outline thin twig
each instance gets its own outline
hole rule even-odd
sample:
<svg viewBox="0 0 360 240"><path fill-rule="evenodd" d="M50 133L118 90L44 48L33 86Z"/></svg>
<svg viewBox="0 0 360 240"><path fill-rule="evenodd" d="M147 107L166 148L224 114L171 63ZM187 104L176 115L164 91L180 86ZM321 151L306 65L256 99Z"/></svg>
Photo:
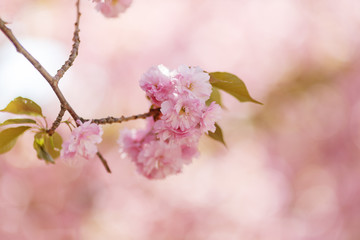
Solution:
<svg viewBox="0 0 360 240"><path fill-rule="evenodd" d="M53 123L51 128L48 131L47 129L47 133L51 136L55 133L56 128L60 125L62 118L66 110L66 108L62 105L61 104L61 108L59 113L56 119Z"/></svg>
<svg viewBox="0 0 360 240"><path fill-rule="evenodd" d="M140 119L144 119L148 117L153 116L156 120L160 114L161 113L159 108L155 108L157 109L152 109L148 112L143 114L133 115L128 117L122 116L118 118L112 117L110 116L105 118L97 119L92 119L91 122L98 124L107 124L120 123L132 120ZM84 119L80 118L81 121L84 122L89 121L88 119Z"/></svg>
<svg viewBox="0 0 360 240"><path fill-rule="evenodd" d="M79 119L79 117L67 101L60 90L57 83L53 78L41 64L22 46L13 34L11 30L6 26L6 22L4 21L0 18L0 28L1 30L13 44L18 52L22 54L38 71L46 80L49 84L58 98L60 102L66 109L73 118L75 120Z"/></svg>
<svg viewBox="0 0 360 240"><path fill-rule="evenodd" d="M100 124L104 124L121 123L127 121L138 119L144 119L153 115L154 119L157 119L161 113L160 110L160 108L155 108L157 109L150 109L150 111L146 113L142 114L135 115L127 117L122 116L119 118L110 117L98 119L92 119L91 122L93 123ZM101 154L100 152L97 152L97 155L101 161L108 173L111 173L111 171L105 159ZM83 122L90 121L87 119L79 118Z"/></svg>
<svg viewBox="0 0 360 240"><path fill-rule="evenodd" d="M17 52L21 53L38 71L45 79L49 84L58 98L61 104L61 109L59 113L57 118L53 124L52 128L47 132L51 135L56 128L60 122L66 109L75 121L79 119L79 117L66 100L58 86L58 82L65 72L72 64L76 57L78 52L79 42L80 44L78 33L79 35L79 19L80 15L79 8L79 4L80 0L78 0L76 5L77 7L77 19L75 24L74 41L73 48L70 54L69 58L58 72L56 79L52 77L42 65L24 48L16 38L10 29L6 26L6 22L0 18L0 29L16 48ZM108 173L112 173L106 161L99 151L97 154Z"/></svg>
<svg viewBox="0 0 360 240"><path fill-rule="evenodd" d="M67 101L58 86L58 83L68 69L72 66L74 61L77 56L80 43L79 32L80 32L79 25L81 13L80 12L80 0L77 0L76 5L76 17L75 28L73 36L73 43L71 52L67 61L65 61L64 65L58 70L56 75L53 78L42 65L24 48L16 38L10 29L6 25L7 23L0 18L0 29L5 35L12 43L15 47L17 51L25 57L38 71L45 79L49 84L58 98L61 104L61 108L59 113L51 128L47 131L49 135L53 134L60 123L65 112L67 110L75 121L79 119L84 122L85 120L79 117ZM98 124L102 124L113 123L115 122L120 123L126 121L150 117L148 116L153 116L154 118L158 118L160 114L160 109L151 109L148 113L130 116L131 117L125 117L115 118L111 117L100 119L94 119L91 121ZM106 161L99 151L96 155L99 157L107 172L112 173Z"/></svg>
<svg viewBox="0 0 360 240"><path fill-rule="evenodd" d="M105 168L108 173L111 173L110 167L109 167L107 162L103 156L102 156L100 152L97 152L97 155L101 161Z"/></svg>
<svg viewBox="0 0 360 240"><path fill-rule="evenodd" d="M76 17L75 28L73 36L73 42L72 49L71 51L68 59L57 72L58 73L54 76L54 80L57 84L58 83L65 73L72 65L76 57L77 57L80 43L79 31L80 33L79 25L81 13L80 14L80 9L79 4L80 6L80 0L77 0L76 5Z"/></svg>
<svg viewBox="0 0 360 240"><path fill-rule="evenodd" d="M1 30L5 35L13 44L18 52L22 54L33 65L39 72L48 82L50 85L54 82L53 81L52 77L40 63L26 50L24 48L15 37L10 29L6 27L6 22L4 21L0 18L0 28Z"/></svg>

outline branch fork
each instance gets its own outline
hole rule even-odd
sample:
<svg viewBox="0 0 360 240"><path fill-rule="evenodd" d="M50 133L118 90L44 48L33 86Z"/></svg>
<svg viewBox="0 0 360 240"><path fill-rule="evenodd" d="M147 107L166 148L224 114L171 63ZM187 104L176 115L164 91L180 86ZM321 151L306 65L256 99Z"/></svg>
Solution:
<svg viewBox="0 0 360 240"><path fill-rule="evenodd" d="M83 122L88 120L79 117L64 96L58 85L59 82L66 72L73 64L79 52L80 40L79 34L80 30L79 26L81 13L80 12L80 0L76 0L76 15L75 28L72 39L73 41L72 48L69 57L57 72L55 76L51 76L47 70L23 47L14 35L10 28L6 26L7 22L0 18L0 29L15 47L17 52L23 55L37 70L49 84L56 95L60 103L60 110L58 115L51 127L47 132L49 136L52 136L57 128L60 124L65 113L67 111L75 121L80 120ZM101 124L120 123L126 121L144 118L151 116L157 116L161 113L159 109L151 109L148 113L136 115L128 117L121 116L120 118L110 117L90 120L94 123ZM100 152L96 153L108 173L112 173L107 162Z"/></svg>

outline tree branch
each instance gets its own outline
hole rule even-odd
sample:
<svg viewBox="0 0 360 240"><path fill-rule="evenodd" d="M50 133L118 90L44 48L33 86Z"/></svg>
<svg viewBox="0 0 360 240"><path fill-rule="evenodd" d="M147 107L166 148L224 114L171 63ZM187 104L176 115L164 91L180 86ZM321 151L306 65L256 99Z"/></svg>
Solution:
<svg viewBox="0 0 360 240"><path fill-rule="evenodd" d="M100 152L97 152L97 155L101 161L105 168L108 173L111 173L111 170L108 165L107 162Z"/></svg>
<svg viewBox="0 0 360 240"><path fill-rule="evenodd" d="M85 120L79 117L67 101L58 86L58 83L65 73L72 65L78 54L80 42L79 31L80 33L79 25L81 13L80 12L80 0L76 0L76 17L75 28L73 36L73 42L72 49L70 53L69 57L58 71L56 75L53 78L46 69L24 48L16 38L10 29L6 25L7 23L0 18L0 29L15 47L17 51L25 57L38 71L45 79L49 84L59 100L61 104L61 108L59 113L51 128L46 132L51 136L59 125L65 112L67 110L75 121L79 119L84 122ZM92 122L99 124L104 124L117 122L120 123L126 121L153 116L154 118L158 118L161 113L159 109L151 109L148 113L130 116L131 117L125 117L115 118L111 117L99 119L93 119ZM99 151L97 155L101 161L105 168L107 172L112 173L106 161Z"/></svg>
<svg viewBox="0 0 360 240"><path fill-rule="evenodd" d="M54 79L41 64L24 48L16 38L10 29L6 26L6 22L0 18L0 29L4 34L16 48L17 52L21 53L38 71L45 79L49 84L58 98L61 104L61 109L50 130L48 130L48 134L52 135L60 123L65 111L68 111L69 113L75 121L79 119L79 117L67 101L58 86L58 82L63 76L66 71L70 68L74 61L77 55L80 42L79 37L79 23L80 15L79 6L80 0L77 0L76 4L77 10L77 18L75 24L75 29L73 39L74 43L68 60L65 63L58 71ZM112 173L106 161L99 151L97 154L108 173Z"/></svg>
<svg viewBox="0 0 360 240"><path fill-rule="evenodd" d="M51 136L55 133L56 128L60 125L62 118L66 110L66 108L62 105L61 104L61 108L59 113L56 119L53 123L51 128L48 131L47 129L47 133Z"/></svg>
<svg viewBox="0 0 360 240"><path fill-rule="evenodd" d="M80 14L80 9L79 4L80 6L80 0L77 0L76 5L76 17L75 28L73 36L73 42L72 49L71 51L68 59L57 72L58 73L54 76L54 80L57 84L58 83L65 73L72 65L74 61L78 54L79 44L80 46L80 42L79 31L80 33L79 25L81 13Z"/></svg>
<svg viewBox="0 0 360 240"><path fill-rule="evenodd" d="M122 116L118 118L112 117L110 116L105 118L97 119L92 119L91 122L98 124L107 124L120 123L132 120L140 119L144 119L148 117L152 116L156 119L158 118L161 113L160 110L160 108L155 108L157 109L150 109L150 111L146 113L142 114L134 115L128 117ZM89 119L85 119L81 118L79 119L83 122L89 121Z"/></svg>
<svg viewBox="0 0 360 240"><path fill-rule="evenodd" d="M52 77L40 63L26 50L24 48L19 42L13 34L11 30L6 26L6 22L4 21L0 18L0 28L1 30L5 35L13 44L18 52L22 54L38 71L48 82L51 86L53 83L53 81Z"/></svg>
<svg viewBox="0 0 360 240"><path fill-rule="evenodd" d="M6 26L6 22L4 21L0 18L0 28L1 30L5 35L13 44L18 52L22 54L38 71L45 79L49 84L58 98L60 102L75 120L79 119L79 117L76 113L72 108L63 95L58 86L56 81L53 78L41 64L23 47L13 34L11 30Z"/></svg>

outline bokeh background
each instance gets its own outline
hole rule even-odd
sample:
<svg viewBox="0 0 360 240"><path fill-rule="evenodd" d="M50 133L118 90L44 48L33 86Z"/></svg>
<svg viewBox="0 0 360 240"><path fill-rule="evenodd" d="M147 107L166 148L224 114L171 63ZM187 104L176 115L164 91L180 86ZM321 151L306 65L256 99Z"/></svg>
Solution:
<svg viewBox="0 0 360 240"><path fill-rule="evenodd" d="M143 119L119 125L104 126L104 141L99 146L114 173L108 175L98 159L70 163L59 160L56 165L48 165L37 159L32 146L33 133L26 133L18 142L12 151L0 156L0 239L55 239L100 239L221 240L226 239L283 240L356 240L360 238L360 1L356 0L154 0L135 0L127 12L116 19L107 19L97 12L91 0L83 0L81 4L80 51L74 65L65 75L59 85L77 113L85 118L130 115L147 112L149 104L137 83L141 76L150 66L161 64L173 69L182 64L202 67L205 71L226 71L236 74L244 80L252 96L265 104L241 103L224 93L223 98L226 109L220 122L228 148L204 136L200 144L201 156L183 169L183 173L158 181L150 181L136 173L135 166L118 152L117 139L122 128L143 128ZM75 9L75 0L0 0L0 15L25 47L54 75L66 59L71 49ZM47 83L15 49L4 36L0 33L0 109L17 96L29 97L40 104L50 123L57 115L59 104ZM71 133L64 126L59 129L65 139ZM10 117L1 112L0 121Z"/></svg>

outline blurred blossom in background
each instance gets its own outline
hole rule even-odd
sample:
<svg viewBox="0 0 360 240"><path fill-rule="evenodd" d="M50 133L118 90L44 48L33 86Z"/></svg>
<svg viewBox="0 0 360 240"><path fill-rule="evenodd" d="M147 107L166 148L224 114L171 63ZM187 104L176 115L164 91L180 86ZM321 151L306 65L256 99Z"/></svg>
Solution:
<svg viewBox="0 0 360 240"><path fill-rule="evenodd" d="M244 80L252 96L265 104L240 103L224 94L224 103L227 108L220 122L229 148L204 137L200 144L201 156L179 174L160 181L150 181L138 174L130 160L120 157L116 143L121 128L144 128L144 120L104 127L104 140L99 147L114 173L108 175L98 159L80 161L73 166L60 161L55 165L48 165L37 159L32 146L32 134L28 133L19 140L13 150L0 156L0 239L134 239L205 239L210 240L235 239L278 240L299 239L360 240L360 56L360 0L321 0L317 1L257 0L224 1L220 0L135 0L130 8L117 19L107 19L95 10L92 1L81 1L80 44L79 55L74 65L60 82L64 94L77 112L85 118L130 115L147 112L148 103L138 83L141 76L149 67L163 63L173 69L180 65L199 66L207 71L226 71L236 74ZM27 49L54 75L70 53L75 16L75 1L1 0L0 15ZM4 36L0 33L0 108L19 95L38 101L50 121L56 118L59 104L47 83L15 49ZM59 130L66 139L71 133L62 126ZM7 118L3 113L0 120Z"/></svg>

